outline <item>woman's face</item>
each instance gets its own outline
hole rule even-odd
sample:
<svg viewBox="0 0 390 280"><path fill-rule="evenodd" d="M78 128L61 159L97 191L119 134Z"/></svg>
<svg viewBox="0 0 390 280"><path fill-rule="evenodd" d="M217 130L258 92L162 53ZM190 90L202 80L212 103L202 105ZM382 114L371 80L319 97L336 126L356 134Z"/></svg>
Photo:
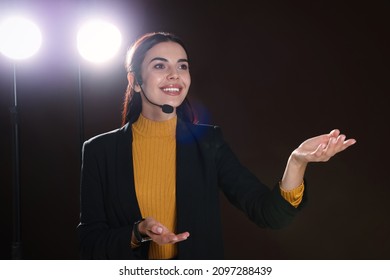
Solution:
<svg viewBox="0 0 390 280"><path fill-rule="evenodd" d="M155 103L160 105L167 104L175 108L181 104L187 95L191 82L188 59L185 51L180 44L173 42L162 42L151 48L146 54L143 62L141 66L142 88L148 99ZM167 119L175 114L167 114L163 113L160 107L151 104L146 99L141 92L142 104L142 112L144 116L153 119ZM138 92L141 89L136 87Z"/></svg>

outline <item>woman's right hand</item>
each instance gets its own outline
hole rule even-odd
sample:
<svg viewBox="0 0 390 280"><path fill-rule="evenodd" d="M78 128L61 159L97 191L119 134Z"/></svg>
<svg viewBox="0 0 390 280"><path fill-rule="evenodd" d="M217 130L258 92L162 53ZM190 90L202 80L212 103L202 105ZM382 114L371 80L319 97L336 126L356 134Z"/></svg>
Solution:
<svg viewBox="0 0 390 280"><path fill-rule="evenodd" d="M143 235L147 235L155 242L160 245L168 244L172 244L186 240L190 236L189 232L185 232L177 234L170 231L163 225L151 217L148 217L138 225L139 232Z"/></svg>

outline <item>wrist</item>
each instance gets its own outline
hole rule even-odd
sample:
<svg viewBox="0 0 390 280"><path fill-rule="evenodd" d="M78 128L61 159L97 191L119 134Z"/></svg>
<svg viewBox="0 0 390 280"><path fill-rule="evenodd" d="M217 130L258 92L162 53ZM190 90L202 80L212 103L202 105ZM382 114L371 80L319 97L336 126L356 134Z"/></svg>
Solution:
<svg viewBox="0 0 390 280"><path fill-rule="evenodd" d="M140 228L144 229L141 226L141 225L145 219L141 219L141 220L135 222L133 228L133 234L135 238L136 242L140 244L144 242L150 241L152 239Z"/></svg>
<svg viewBox="0 0 390 280"><path fill-rule="evenodd" d="M292 168L299 170L300 169L305 169L308 163L305 161L303 161L301 157L294 151L290 156L288 160L288 165Z"/></svg>

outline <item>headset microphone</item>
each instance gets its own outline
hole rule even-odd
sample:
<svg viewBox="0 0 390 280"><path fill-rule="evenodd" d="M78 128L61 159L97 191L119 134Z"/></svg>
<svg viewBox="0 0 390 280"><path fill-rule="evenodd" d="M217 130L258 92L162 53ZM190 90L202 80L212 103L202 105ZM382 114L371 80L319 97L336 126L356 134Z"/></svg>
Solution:
<svg viewBox="0 0 390 280"><path fill-rule="evenodd" d="M173 112L174 111L174 107L170 105L166 104L160 105L153 102L148 98L143 90L142 85L142 81L139 81L137 78L137 82L140 87L142 93L148 102L153 105L160 107L164 113L169 114Z"/></svg>
<svg viewBox="0 0 390 280"><path fill-rule="evenodd" d="M163 112L167 114L171 114L174 110L174 107L170 105L166 104L162 104L164 105L157 105L161 107Z"/></svg>

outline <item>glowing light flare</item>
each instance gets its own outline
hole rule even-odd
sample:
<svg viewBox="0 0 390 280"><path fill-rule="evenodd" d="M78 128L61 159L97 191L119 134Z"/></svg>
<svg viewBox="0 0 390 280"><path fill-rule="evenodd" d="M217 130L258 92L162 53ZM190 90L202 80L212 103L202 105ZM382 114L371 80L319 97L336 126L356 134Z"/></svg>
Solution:
<svg viewBox="0 0 390 280"><path fill-rule="evenodd" d="M83 58L89 61L97 63L101 63L106 61L112 58L119 51L122 41L122 36L119 30L113 25L107 22L99 20L92 20L83 25L80 29L77 35L77 47L80 54Z"/></svg>
<svg viewBox="0 0 390 280"><path fill-rule="evenodd" d="M15 16L4 19L0 24L0 52L6 56L10 58L19 60L29 58L37 52L41 46L42 40L42 36L40 31L38 27L31 21L25 18L18 16Z"/></svg>

